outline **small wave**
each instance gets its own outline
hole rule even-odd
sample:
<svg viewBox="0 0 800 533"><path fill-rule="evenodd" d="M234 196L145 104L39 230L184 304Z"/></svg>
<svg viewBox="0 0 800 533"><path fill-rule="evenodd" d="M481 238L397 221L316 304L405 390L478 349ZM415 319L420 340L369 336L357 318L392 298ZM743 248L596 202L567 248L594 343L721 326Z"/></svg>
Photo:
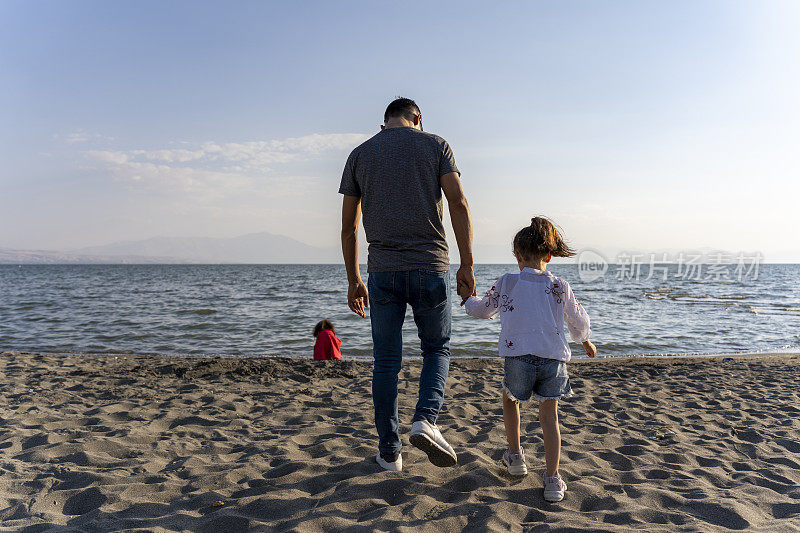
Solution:
<svg viewBox="0 0 800 533"><path fill-rule="evenodd" d="M214 314L218 312L216 309L206 308L199 308L201 309L196 309L182 310L178 312L181 314L194 314L198 315L203 316Z"/></svg>
<svg viewBox="0 0 800 533"><path fill-rule="evenodd" d="M756 315L789 315L793 316L800 315L800 311L795 305L776 302L763 303L748 301L754 299L746 295L728 294L717 295L683 292L671 287L657 287L642 290L643 297L650 300L670 300L687 306L718 306L723 308L727 311L742 311Z"/></svg>
<svg viewBox="0 0 800 533"><path fill-rule="evenodd" d="M800 316L800 310L788 305L774 304L762 304L754 303L743 307L749 312L756 315L781 316L787 315L792 316Z"/></svg>
<svg viewBox="0 0 800 533"><path fill-rule="evenodd" d="M652 289L642 289L643 296L650 299L663 299L668 298L674 300L680 300L692 303L731 303L735 304L735 301L748 299L748 296L731 294L715 295L687 292L683 292L676 288L672 287L656 287Z"/></svg>
<svg viewBox="0 0 800 533"><path fill-rule="evenodd" d="M213 329L215 327L214 324L207 322L199 322L197 323L189 324L182 327L183 330L196 331L200 331ZM189 335L189 339L193 340L197 340L196 334Z"/></svg>
<svg viewBox="0 0 800 533"><path fill-rule="evenodd" d="M126 341L143 340L147 338L147 335L135 335L125 333L113 335L99 334L94 336L94 339L99 341L108 343L120 341Z"/></svg>

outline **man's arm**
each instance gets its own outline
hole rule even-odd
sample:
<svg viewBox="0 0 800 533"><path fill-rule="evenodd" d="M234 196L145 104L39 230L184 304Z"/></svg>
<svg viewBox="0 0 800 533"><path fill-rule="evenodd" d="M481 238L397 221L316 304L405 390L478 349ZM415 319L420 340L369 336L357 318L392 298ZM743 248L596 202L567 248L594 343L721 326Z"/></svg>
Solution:
<svg viewBox="0 0 800 533"><path fill-rule="evenodd" d="M364 309L369 307L367 289L360 276L358 260L358 226L361 216L361 203L359 197L344 195L342 207L342 224L341 237L343 256L348 278L348 305L351 310L362 317L366 317Z"/></svg>
<svg viewBox="0 0 800 533"><path fill-rule="evenodd" d="M440 184L447 200L452 224L460 256L460 266L456 276L458 293L462 298L462 306L468 297L476 295L476 286L473 268L472 239L473 239L471 218L468 204L463 192L458 172L450 172L441 176Z"/></svg>

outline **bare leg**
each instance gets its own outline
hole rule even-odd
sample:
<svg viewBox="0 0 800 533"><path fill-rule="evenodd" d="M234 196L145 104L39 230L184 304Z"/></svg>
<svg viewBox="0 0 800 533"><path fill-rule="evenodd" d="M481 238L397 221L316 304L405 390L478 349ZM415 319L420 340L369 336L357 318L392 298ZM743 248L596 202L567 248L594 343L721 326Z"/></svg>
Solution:
<svg viewBox="0 0 800 533"><path fill-rule="evenodd" d="M552 476L556 475L558 472L560 457L560 434L557 409L558 400L548 400L540 402L539 407L540 422L542 427L545 450L545 458L547 475Z"/></svg>
<svg viewBox="0 0 800 533"><path fill-rule="evenodd" d="M510 451L516 451L520 450L520 421L519 404L510 399L504 389L503 394L503 412L506 435Z"/></svg>

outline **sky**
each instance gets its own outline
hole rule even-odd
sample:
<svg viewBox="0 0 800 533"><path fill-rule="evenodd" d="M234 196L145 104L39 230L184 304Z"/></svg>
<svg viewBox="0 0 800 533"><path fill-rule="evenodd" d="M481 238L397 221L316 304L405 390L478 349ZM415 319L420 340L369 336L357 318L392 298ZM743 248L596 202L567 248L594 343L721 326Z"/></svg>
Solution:
<svg viewBox="0 0 800 533"><path fill-rule="evenodd" d="M0 1L0 248L64 250L157 236L229 237L262 231L285 235L316 246L338 246L341 198L336 192L348 151L378 131L386 104L398 95L414 98L422 109L425 129L443 136L453 147L474 219L476 249L507 254L513 234L537 213L553 218L576 249L661 251L707 248L762 253L767 261L800 262L800 210L800 98L800 4L791 1L555 2L402 2L162 2ZM477 262L497 261L488 251Z"/></svg>

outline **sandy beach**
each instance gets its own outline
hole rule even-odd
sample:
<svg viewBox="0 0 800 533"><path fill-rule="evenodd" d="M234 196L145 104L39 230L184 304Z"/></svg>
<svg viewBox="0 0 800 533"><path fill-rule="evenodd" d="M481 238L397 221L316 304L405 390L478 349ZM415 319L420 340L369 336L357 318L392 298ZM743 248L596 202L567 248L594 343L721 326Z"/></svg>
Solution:
<svg viewBox="0 0 800 533"><path fill-rule="evenodd" d="M441 469L429 464L422 453L406 445L403 473L382 473L373 458L376 450L370 392L370 363L348 361L335 363L285 359L171 359L142 356L58 355L2 352L0 386L4 400L0 412L0 529L19 531L92 531L145 529L152 531L463 531L627 531L634 528L652 531L797 531L800 527L800 355L696 359L608 359L570 363L575 397L561 403L562 473L569 486L564 502L548 504L541 498L542 445L534 407L523 408L523 439L532 473L523 478L509 477L500 461L505 445L499 396L500 361L493 360L453 360L440 427L459 455L457 468ZM401 384L401 422L410 423L420 362L405 361Z"/></svg>

